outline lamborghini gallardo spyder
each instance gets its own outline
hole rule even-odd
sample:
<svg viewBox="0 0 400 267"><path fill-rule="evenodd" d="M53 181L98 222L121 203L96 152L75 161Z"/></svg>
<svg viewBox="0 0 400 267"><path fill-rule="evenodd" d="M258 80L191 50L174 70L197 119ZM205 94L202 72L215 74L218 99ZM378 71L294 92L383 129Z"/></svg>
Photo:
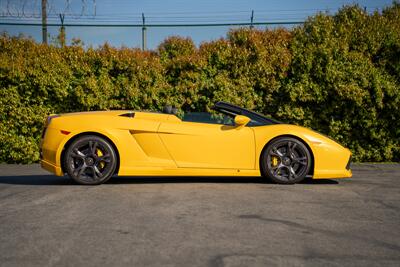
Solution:
<svg viewBox="0 0 400 267"><path fill-rule="evenodd" d="M312 130L299 126L281 123L257 113L225 102L217 102L211 112L191 112L176 114L176 109L167 107L161 112L127 111L100 111L71 113L48 116L44 130L41 143L41 167L59 176L67 174L78 183L91 185L104 183L114 175L125 176L263 176L277 183L286 184L298 183L305 178L343 178L352 176L350 168L351 151L329 138Z"/></svg>

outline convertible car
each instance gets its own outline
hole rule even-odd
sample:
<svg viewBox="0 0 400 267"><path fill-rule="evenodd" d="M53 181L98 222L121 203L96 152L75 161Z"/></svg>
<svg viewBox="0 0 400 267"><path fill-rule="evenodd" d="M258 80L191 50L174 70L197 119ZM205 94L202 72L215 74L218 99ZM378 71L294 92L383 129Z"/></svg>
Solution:
<svg viewBox="0 0 400 267"><path fill-rule="evenodd" d="M306 177L319 178L343 178L352 176L350 168L351 152L328 137L303 127L281 123L249 110L224 102L217 102L211 112L197 112L176 114L176 109L169 107L165 108L163 113L138 111L102 111L71 113L48 116L44 130L41 143L41 167L59 176L67 174L78 183L91 185L104 183L114 175L131 176L263 176L277 183L286 184L298 183Z"/></svg>

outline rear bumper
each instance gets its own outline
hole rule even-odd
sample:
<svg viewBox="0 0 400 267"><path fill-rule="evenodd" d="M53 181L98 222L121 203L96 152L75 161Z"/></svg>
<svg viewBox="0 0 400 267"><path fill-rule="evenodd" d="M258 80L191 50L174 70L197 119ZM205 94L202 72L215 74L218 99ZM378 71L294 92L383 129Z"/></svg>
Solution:
<svg viewBox="0 0 400 267"><path fill-rule="evenodd" d="M42 168L58 176L63 176L64 174L61 168L60 167L53 164L45 160L41 160L40 163Z"/></svg>
<svg viewBox="0 0 400 267"><path fill-rule="evenodd" d="M61 134L60 130L49 127L44 131L40 146L40 159L41 159L40 163L42 168L58 176L63 176L63 172L61 168L60 156L62 148L61 144L65 140L66 136Z"/></svg>

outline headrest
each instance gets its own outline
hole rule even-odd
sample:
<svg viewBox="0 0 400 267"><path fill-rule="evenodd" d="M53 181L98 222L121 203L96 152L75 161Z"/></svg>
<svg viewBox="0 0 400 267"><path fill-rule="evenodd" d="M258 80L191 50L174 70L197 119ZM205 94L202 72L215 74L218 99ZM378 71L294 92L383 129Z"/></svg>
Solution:
<svg viewBox="0 0 400 267"><path fill-rule="evenodd" d="M164 105L163 112L163 113L168 114L172 114L176 115L177 113L177 108L170 105L166 105L165 107Z"/></svg>

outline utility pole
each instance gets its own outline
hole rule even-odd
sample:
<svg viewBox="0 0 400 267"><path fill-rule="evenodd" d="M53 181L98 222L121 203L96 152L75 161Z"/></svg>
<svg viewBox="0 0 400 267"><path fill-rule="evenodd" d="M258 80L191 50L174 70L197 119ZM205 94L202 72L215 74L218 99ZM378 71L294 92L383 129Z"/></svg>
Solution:
<svg viewBox="0 0 400 267"><path fill-rule="evenodd" d="M253 29L254 28L253 24L254 16L254 10L252 10L251 16L251 20L250 29Z"/></svg>
<svg viewBox="0 0 400 267"><path fill-rule="evenodd" d="M64 22L64 14L59 14L59 15L61 22L61 26L59 35L59 39L61 47L64 47L66 43L66 36Z"/></svg>
<svg viewBox="0 0 400 267"><path fill-rule="evenodd" d="M142 49L143 51L146 50L146 33L145 18L144 13L142 13L142 23L143 21L142 28Z"/></svg>
<svg viewBox="0 0 400 267"><path fill-rule="evenodd" d="M42 0L42 19L42 42L43 44L47 44L47 9L46 11L47 4L47 0Z"/></svg>

